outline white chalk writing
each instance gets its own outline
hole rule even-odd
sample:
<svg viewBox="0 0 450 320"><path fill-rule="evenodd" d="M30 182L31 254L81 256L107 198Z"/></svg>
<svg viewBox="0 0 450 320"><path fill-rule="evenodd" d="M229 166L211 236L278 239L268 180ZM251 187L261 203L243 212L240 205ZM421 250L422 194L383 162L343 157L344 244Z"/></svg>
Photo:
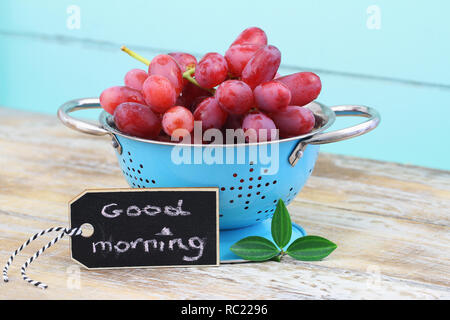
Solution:
<svg viewBox="0 0 450 320"><path fill-rule="evenodd" d="M92 253L103 252L114 252L117 254L124 253L130 250L134 250L143 249L144 252L151 253L151 249L161 252L172 252L176 250L193 251L194 255L184 255L181 260L190 262L199 260L203 255L203 254L207 239L195 236L188 239L186 245L181 238L174 238L167 241L167 246L165 241L155 239L143 240L143 238L138 238L133 241L125 241L121 240L114 243L114 244L110 241L104 241L92 242Z"/></svg>
<svg viewBox="0 0 450 320"><path fill-rule="evenodd" d="M101 213L104 217L109 218L115 218L121 215L125 212L127 216L132 217L136 217L140 216L144 214L148 216L154 216L158 214L163 212L169 216L186 216L191 215L191 212L183 210L182 206L183 204L183 200L178 200L177 207L169 206L165 206L164 210L160 207L156 206L148 205L143 208L141 208L135 205L132 205L126 208L126 210L118 208L116 207L120 206L116 203L107 204L102 208Z"/></svg>

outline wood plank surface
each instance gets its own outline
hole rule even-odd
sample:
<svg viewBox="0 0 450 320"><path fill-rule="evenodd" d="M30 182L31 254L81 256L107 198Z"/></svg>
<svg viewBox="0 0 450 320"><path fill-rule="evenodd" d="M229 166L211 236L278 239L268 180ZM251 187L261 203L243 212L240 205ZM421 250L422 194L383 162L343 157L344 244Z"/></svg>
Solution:
<svg viewBox="0 0 450 320"><path fill-rule="evenodd" d="M10 283L0 283L0 299L242 299L386 299L450 299L450 172L321 153L312 176L300 194L289 207L293 220L303 226L309 234L322 235L337 243L339 248L330 256L321 262L301 262L286 258L280 263L275 262L223 265L217 268L188 268L152 269L134 269L89 271L81 268L70 259L67 238L44 253L28 270L29 276L47 283L50 288L44 291L33 287L21 280L20 265L52 236L44 237L42 242L34 243L16 258L10 270ZM12 252L34 233L48 227L67 224L67 202L86 188L126 187L108 138L87 136L65 128L54 116L35 114L0 107L0 263L4 263Z"/></svg>

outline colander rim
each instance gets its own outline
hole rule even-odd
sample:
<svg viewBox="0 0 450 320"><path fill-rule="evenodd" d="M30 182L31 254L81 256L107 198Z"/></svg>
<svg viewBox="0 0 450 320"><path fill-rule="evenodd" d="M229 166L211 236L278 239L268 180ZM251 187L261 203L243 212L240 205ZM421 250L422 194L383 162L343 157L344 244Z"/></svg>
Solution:
<svg viewBox="0 0 450 320"><path fill-rule="evenodd" d="M182 145L194 147L231 147L254 146L269 144L282 143L303 140L311 137L328 129L336 121L336 115L330 108L323 104L316 101L314 101L302 107L308 107L312 111L317 119L317 117L324 118L315 112L311 108L315 105L319 106L322 114L326 116L327 120L323 125L313 130L307 134L272 141L268 141L251 143L225 144L182 144ZM170 146L178 146L182 143L159 141L132 136L121 132L109 124L109 122L113 123L113 116L105 111L103 110L99 116L99 121L102 127L109 132L115 135L118 135L125 138L145 143Z"/></svg>

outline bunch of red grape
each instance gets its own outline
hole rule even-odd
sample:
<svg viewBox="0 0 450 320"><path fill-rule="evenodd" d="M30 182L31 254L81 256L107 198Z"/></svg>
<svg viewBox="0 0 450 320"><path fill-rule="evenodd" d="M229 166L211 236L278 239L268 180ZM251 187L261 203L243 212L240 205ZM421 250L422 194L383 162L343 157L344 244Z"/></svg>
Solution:
<svg viewBox="0 0 450 320"><path fill-rule="evenodd" d="M313 72L300 72L281 77L277 72L281 59L281 53L276 47L267 44L267 36L261 28L252 27L243 31L231 45L224 56L216 52L208 53L199 61L191 54L179 52L159 55L149 61L126 48L121 49L148 65L148 72L140 69L132 69L124 77L125 86L116 86L104 90L100 97L100 103L105 111L113 115L116 126L123 133L138 137L163 141L175 140L192 132L194 127L194 121L201 121L202 129L243 129L244 133L253 128L257 140L270 140L271 136L260 136L258 132L268 132L272 129L279 129L280 138L292 137L308 133L313 129L315 122L314 114L307 108L303 107L317 98L321 90L321 79Z"/></svg>

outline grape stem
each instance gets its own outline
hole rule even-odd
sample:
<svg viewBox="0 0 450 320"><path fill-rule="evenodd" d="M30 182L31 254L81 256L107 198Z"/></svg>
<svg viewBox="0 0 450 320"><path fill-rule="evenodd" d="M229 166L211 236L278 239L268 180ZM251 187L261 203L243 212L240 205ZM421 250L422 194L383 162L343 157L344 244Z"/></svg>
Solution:
<svg viewBox="0 0 450 320"><path fill-rule="evenodd" d="M195 71L195 67L191 67L193 68L188 68L183 74L183 78L188 80L188 81L201 88L213 94L215 93L215 89L210 89L202 88L195 79L195 78L191 76L193 75ZM125 46L122 46L121 49L123 51L132 57L148 66L150 65L150 61Z"/></svg>
<svg viewBox="0 0 450 320"><path fill-rule="evenodd" d="M198 83L196 79L191 76L195 73L195 67L191 67L193 68L188 68L183 74L183 78L187 80L197 86L213 94L215 93L215 89L210 89L202 88Z"/></svg>
<svg viewBox="0 0 450 320"><path fill-rule="evenodd" d="M123 46L122 45L121 50L125 52L132 57L145 64L148 66L150 63L151 62L147 59L138 54L133 51L129 49L125 46Z"/></svg>

